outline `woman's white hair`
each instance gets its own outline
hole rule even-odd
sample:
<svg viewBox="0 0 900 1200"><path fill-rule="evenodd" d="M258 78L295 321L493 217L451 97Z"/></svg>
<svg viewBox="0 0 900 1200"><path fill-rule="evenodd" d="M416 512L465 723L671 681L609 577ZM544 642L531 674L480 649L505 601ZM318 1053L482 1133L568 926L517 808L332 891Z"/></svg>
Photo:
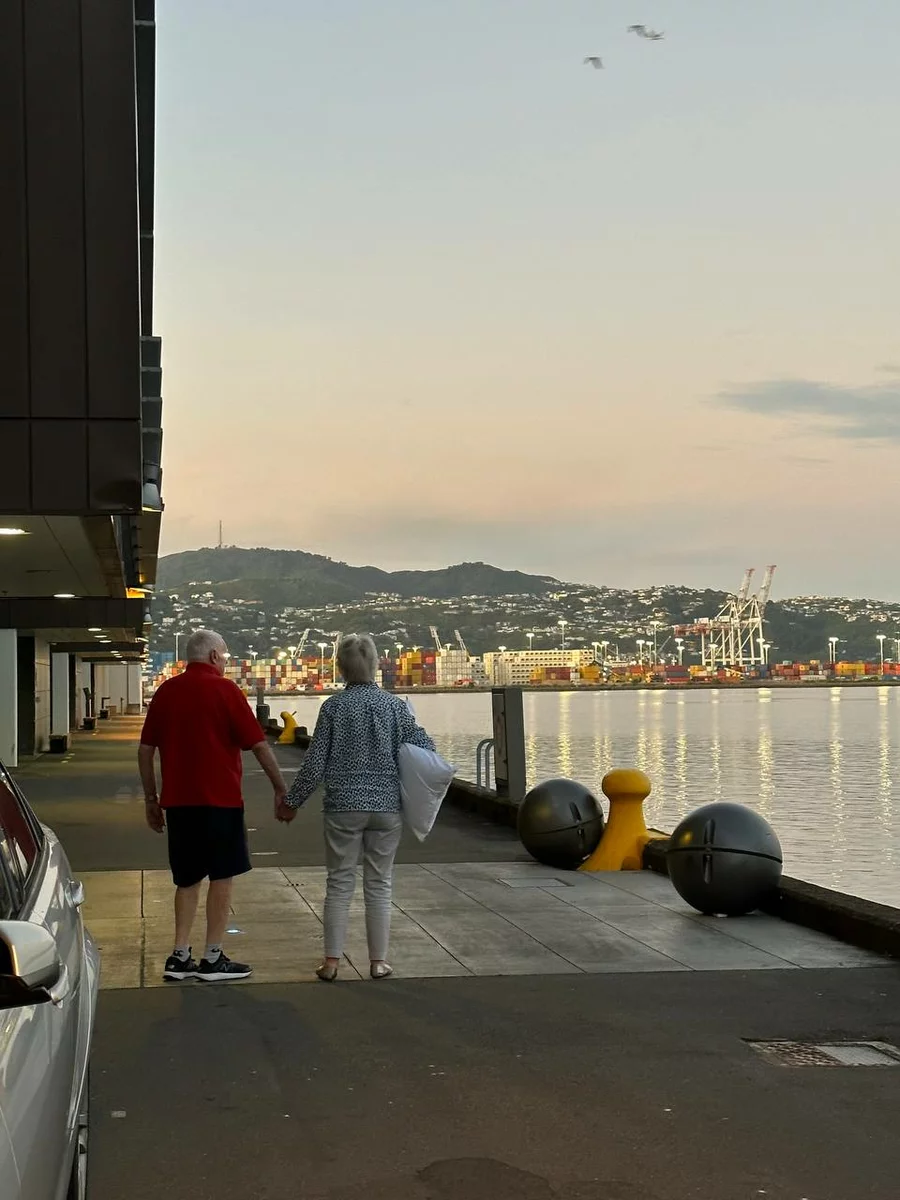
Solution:
<svg viewBox="0 0 900 1200"><path fill-rule="evenodd" d="M370 683L375 682L378 666L378 655L376 647L371 637L367 635L349 634L341 639L337 652L337 665L340 673L346 683Z"/></svg>

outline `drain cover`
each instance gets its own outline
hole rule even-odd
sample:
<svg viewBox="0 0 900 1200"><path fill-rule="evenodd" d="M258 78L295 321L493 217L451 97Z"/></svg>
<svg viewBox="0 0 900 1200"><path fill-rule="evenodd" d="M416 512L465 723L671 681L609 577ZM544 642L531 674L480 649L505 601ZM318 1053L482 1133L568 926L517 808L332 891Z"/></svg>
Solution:
<svg viewBox="0 0 900 1200"><path fill-rule="evenodd" d="M879 1067L900 1066L900 1050L890 1044L876 1041L812 1042L747 1040L747 1044L774 1065L790 1067L831 1067L838 1066L861 1067Z"/></svg>

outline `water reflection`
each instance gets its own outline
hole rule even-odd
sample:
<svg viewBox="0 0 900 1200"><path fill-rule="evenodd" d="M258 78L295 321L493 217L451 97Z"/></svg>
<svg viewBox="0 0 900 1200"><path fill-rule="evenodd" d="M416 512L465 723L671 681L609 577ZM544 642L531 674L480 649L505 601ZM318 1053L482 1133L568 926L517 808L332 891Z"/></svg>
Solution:
<svg viewBox="0 0 900 1200"><path fill-rule="evenodd" d="M648 823L669 830L692 808L711 799L733 800L759 809L772 822L783 844L790 874L900 906L900 820L893 764L900 750L900 688L786 689L600 693L526 693L526 769L530 782L560 774L572 775L598 794L602 776L613 767L638 766L650 775L654 788L647 806ZM474 694L415 696L416 713L463 777L474 778L474 747L491 729L491 696ZM300 696L289 701L301 724L313 726L320 701ZM280 711L281 700L272 699L272 711Z"/></svg>

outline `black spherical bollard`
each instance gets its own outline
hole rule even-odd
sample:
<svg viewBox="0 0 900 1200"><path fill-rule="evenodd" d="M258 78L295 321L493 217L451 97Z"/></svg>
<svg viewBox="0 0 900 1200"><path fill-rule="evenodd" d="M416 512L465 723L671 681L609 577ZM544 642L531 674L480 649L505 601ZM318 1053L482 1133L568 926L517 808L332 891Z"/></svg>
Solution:
<svg viewBox="0 0 900 1200"><path fill-rule="evenodd" d="M519 837L530 854L541 864L562 869L576 869L587 859L599 843L603 833L604 821L602 808L590 791L578 782L562 778L544 781L533 788L525 797L519 809L517 823Z"/></svg>
<svg viewBox="0 0 900 1200"><path fill-rule="evenodd" d="M703 914L737 916L752 912L779 887L783 857L779 840L768 822L752 809L734 803L714 802L695 810L678 825L671 838L667 856L668 874L676 890L685 901Z"/></svg>

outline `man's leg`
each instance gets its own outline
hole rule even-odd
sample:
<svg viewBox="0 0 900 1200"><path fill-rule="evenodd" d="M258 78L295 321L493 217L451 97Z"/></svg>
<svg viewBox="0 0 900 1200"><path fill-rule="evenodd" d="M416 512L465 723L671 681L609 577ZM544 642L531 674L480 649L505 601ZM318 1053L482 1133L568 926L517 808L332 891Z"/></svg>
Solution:
<svg viewBox="0 0 900 1200"><path fill-rule="evenodd" d="M246 964L231 961L224 953L222 944L230 917L233 880L235 876L248 872L251 868L243 810L232 808L210 808L207 813L207 841L210 867L206 907L207 927L207 945L198 970L198 977L205 982L226 982L245 978L252 974L252 968Z"/></svg>
<svg viewBox="0 0 900 1200"><path fill-rule="evenodd" d="M207 952L221 947L230 915L233 878L211 880L207 891L206 910L207 927L206 938Z"/></svg>
<svg viewBox="0 0 900 1200"><path fill-rule="evenodd" d="M191 954L191 933L198 907L202 882L208 869L204 859L202 844L197 835L198 811L192 807L167 810L166 819L170 865L176 890L174 898L175 942L172 954L166 962L163 975L166 980L178 981L195 978L197 966Z"/></svg>
<svg viewBox="0 0 900 1200"><path fill-rule="evenodd" d="M174 903L175 913L175 948L186 948L190 945L191 932L198 908L202 881L198 881L195 885L187 887L181 886L176 887Z"/></svg>

